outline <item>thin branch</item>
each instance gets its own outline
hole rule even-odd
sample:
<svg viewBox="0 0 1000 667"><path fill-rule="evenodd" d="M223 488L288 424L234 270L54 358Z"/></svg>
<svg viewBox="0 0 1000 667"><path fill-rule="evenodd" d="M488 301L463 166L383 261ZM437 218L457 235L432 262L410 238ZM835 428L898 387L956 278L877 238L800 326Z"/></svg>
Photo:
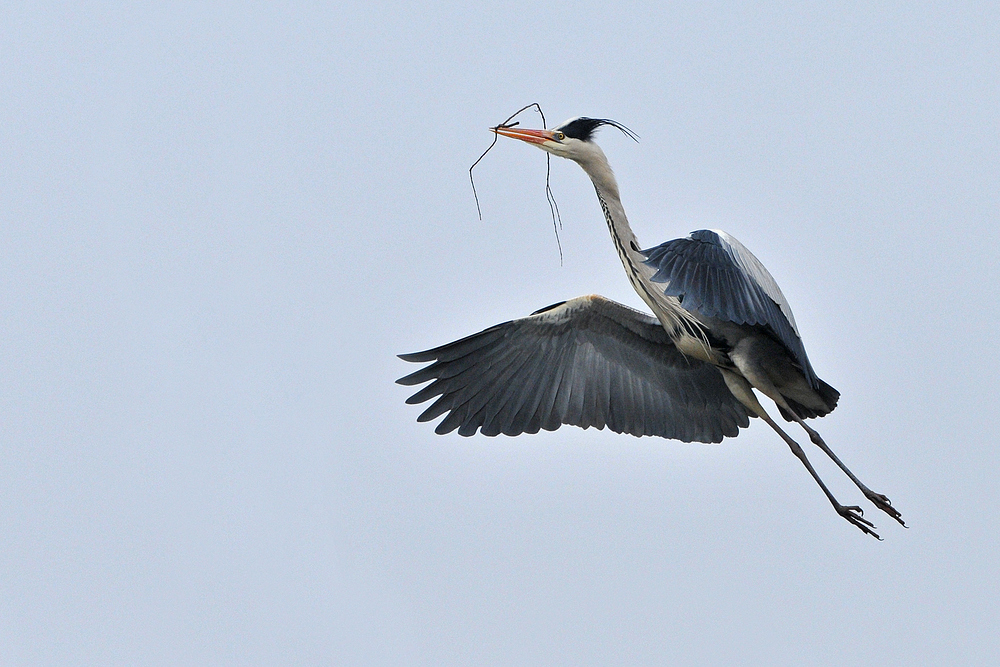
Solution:
<svg viewBox="0 0 1000 667"><path fill-rule="evenodd" d="M563 254L559 232L562 227L561 215L550 186L551 164L551 155L547 153L546 188L546 198L549 205L560 258L560 265L563 266ZM503 122L491 128L494 132L499 129L508 128L518 126L519 122L510 123L510 121L524 111L532 107L536 108L542 119L543 128L548 127L543 111L538 103L532 103L523 107L509 117ZM482 214L474 179L473 170L497 142L499 136L495 132L493 142L479 157L469 169L470 177L479 219L482 220Z"/></svg>

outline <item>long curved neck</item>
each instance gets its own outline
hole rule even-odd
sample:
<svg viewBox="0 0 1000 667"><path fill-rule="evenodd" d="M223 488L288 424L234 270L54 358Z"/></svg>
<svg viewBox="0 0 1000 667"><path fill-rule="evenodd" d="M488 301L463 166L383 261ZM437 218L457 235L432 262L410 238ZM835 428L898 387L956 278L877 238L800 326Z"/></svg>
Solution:
<svg viewBox="0 0 1000 667"><path fill-rule="evenodd" d="M592 144L589 153L577 161L590 177L595 187L601 207L617 252L632 286L661 322L666 330L676 341L685 337L693 337L698 341L695 347L684 348L691 352L709 348L696 318L682 307L676 298L667 296L650 281L655 271L645 263L646 257L642 252L629 223L620 199L618 186L608 161L599 147Z"/></svg>
<svg viewBox="0 0 1000 667"><path fill-rule="evenodd" d="M584 160L577 161L593 182L606 222L617 252L632 286L644 301L657 312L657 300L648 290L646 284L652 273L651 269L644 264L645 257L640 251L640 247L627 219L620 197L618 186L612 170L606 158L600 148L594 145L591 154Z"/></svg>

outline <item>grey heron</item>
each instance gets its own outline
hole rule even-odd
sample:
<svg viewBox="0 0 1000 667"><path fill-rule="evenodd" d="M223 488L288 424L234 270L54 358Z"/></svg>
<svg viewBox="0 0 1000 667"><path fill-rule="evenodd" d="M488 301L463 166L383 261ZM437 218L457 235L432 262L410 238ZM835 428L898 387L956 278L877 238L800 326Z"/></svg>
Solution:
<svg viewBox="0 0 1000 667"><path fill-rule="evenodd" d="M522 141L580 165L592 181L617 253L634 289L654 313L654 317L596 295L574 298L431 350L398 356L408 362L433 362L397 381L404 386L432 382L406 400L411 405L439 398L417 418L424 422L448 413L435 429L437 433L511 435L557 429L563 424L714 444L748 426L750 417L760 417L782 438L816 481L839 515L865 533L880 538L860 507L842 505L825 484L798 443L762 408L754 389L773 401L784 420L798 423L874 505L905 526L889 498L870 489L858 479L805 420L829 414L837 405L839 392L818 377L811 366L788 302L772 276L748 249L724 231L704 230L642 250L629 224L609 161L593 139L596 129L610 125L634 137L628 129L612 120L578 117L551 129L534 130L503 125L491 128L496 134Z"/></svg>

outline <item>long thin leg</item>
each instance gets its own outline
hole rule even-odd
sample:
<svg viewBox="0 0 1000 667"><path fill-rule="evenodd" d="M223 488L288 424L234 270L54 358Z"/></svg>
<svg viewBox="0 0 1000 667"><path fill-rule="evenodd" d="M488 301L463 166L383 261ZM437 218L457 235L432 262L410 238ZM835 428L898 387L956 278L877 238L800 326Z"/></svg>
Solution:
<svg viewBox="0 0 1000 667"><path fill-rule="evenodd" d="M858 487L869 500L877 507L905 527L900 513L892 506L890 501L885 495L874 492L861 482L859 478L841 461L815 430L808 426L795 412L788 404L785 398L774 384L766 371L761 367L752 353L745 353L731 356L740 369L744 380L773 400L784 412L792 417L807 432L811 441L822 449Z"/></svg>
<svg viewBox="0 0 1000 667"><path fill-rule="evenodd" d="M863 518L863 510L857 506L845 506L839 503L835 497L822 480L810 462L799 444L793 439L768 415L755 396L751 386L745 378L728 370L720 369L730 390L746 407L765 421L788 445L793 453L803 464L825 494L839 515L860 529L865 533L873 536L877 539L882 539L875 531L875 525Z"/></svg>
<svg viewBox="0 0 1000 667"><path fill-rule="evenodd" d="M905 527L899 511L892 507L891 502L885 495L874 492L863 483L839 458L825 442L817 431L813 429L808 425L792 411L786 407L786 409L808 434L811 441L823 450L856 485L873 504Z"/></svg>

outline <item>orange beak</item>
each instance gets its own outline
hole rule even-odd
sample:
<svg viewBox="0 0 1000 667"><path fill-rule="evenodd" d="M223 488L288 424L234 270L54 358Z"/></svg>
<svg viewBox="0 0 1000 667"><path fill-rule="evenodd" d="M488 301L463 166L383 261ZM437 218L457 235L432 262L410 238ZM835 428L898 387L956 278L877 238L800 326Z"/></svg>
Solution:
<svg viewBox="0 0 1000 667"><path fill-rule="evenodd" d="M542 130L526 129L510 127L495 127L490 129L497 134L535 144L542 144L546 141L554 139L554 133L549 130Z"/></svg>

